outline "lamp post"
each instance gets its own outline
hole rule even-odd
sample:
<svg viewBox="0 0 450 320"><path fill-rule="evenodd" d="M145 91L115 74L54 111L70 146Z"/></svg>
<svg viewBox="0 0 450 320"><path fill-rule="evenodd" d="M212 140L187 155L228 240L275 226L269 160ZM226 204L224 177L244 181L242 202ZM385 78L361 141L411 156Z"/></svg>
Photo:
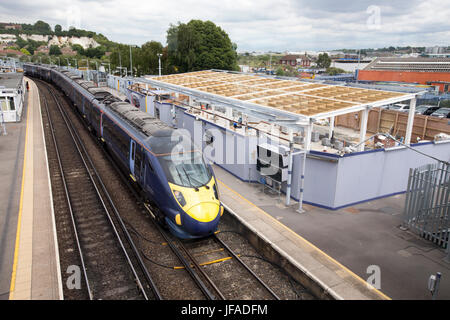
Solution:
<svg viewBox="0 0 450 320"><path fill-rule="evenodd" d="M131 48L133 47L137 47L134 45L129 45L130 55L130 75L133 76L133 72L132 59L132 52Z"/></svg>
<svg viewBox="0 0 450 320"><path fill-rule="evenodd" d="M159 53L156 55L158 56L159 66L158 68L159 72L159 76L161 76L161 59L162 55L163 54Z"/></svg>
<svg viewBox="0 0 450 320"><path fill-rule="evenodd" d="M110 62L106 63L102 62L101 65L108 65L108 73L111 73Z"/></svg>
<svg viewBox="0 0 450 320"><path fill-rule="evenodd" d="M122 66L121 57L120 48L118 52L119 56L119 63L120 77L122 77Z"/></svg>

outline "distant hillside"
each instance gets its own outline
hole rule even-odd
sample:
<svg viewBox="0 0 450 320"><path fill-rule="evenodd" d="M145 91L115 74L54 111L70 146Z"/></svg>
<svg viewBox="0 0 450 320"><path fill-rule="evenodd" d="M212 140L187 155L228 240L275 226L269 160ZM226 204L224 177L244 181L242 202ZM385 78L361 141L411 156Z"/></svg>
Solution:
<svg viewBox="0 0 450 320"><path fill-rule="evenodd" d="M14 34L1 34L0 30L0 43L16 43L22 40L27 42L31 40L32 41L43 43L47 46L56 45L59 47L76 45L76 44L81 46L85 49L97 47L101 45L93 38L86 37L64 36L49 35L31 34L26 34L20 33L16 35Z"/></svg>
<svg viewBox="0 0 450 320"><path fill-rule="evenodd" d="M20 34L35 35L60 36L69 37L84 37L93 38L97 35L94 31L89 31L73 28L68 29L70 30L62 30L61 25L56 25L53 31L49 24L43 21L39 20L34 24L26 24L8 23L0 22L0 34L12 34L16 35Z"/></svg>
<svg viewBox="0 0 450 320"><path fill-rule="evenodd" d="M55 25L53 31L48 23L40 20L33 24L27 24L4 22L0 22L0 49L3 43L4 48L21 50L21 52L33 55L36 51L42 54L66 54L73 55L74 51L79 57L98 58L104 57L105 53L113 51L118 48L119 44L109 40L103 35L96 32L73 28L64 31L60 25ZM57 47L63 50L54 49L49 51L53 47Z"/></svg>

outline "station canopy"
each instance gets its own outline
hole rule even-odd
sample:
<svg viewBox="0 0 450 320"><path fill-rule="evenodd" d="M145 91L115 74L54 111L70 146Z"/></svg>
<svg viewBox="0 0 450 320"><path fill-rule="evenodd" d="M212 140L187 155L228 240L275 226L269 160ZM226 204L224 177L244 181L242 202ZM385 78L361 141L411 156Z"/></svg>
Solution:
<svg viewBox="0 0 450 320"><path fill-rule="evenodd" d="M365 108L385 105L414 98L415 94L357 88L344 86L294 80L285 80L253 75L216 70L201 71L148 78L144 79L153 85L176 91L196 97L225 104L231 106L246 108L261 113L270 114L278 119L285 117L285 119L309 120L310 118L319 119L362 110Z"/></svg>

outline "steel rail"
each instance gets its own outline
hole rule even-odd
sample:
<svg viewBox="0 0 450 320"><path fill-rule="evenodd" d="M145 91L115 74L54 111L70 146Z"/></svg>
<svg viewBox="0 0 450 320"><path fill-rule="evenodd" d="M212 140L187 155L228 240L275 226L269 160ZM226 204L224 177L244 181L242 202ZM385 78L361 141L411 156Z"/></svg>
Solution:
<svg viewBox="0 0 450 320"><path fill-rule="evenodd" d="M71 219L74 230L75 239L82 266L85 282L90 300L93 300L93 295L90 287L89 280L88 275L87 277L86 267L82 250L79 238L79 233L76 224L75 218L72 207L68 189L64 172L57 144L53 126L48 108L48 102L45 96L42 95L44 102L46 113L49 120L50 131L55 149L55 151L57 158L59 170L61 175L61 179L63 184L65 196L70 214Z"/></svg>
<svg viewBox="0 0 450 320"><path fill-rule="evenodd" d="M155 220L151 219L171 249L182 263L192 278L196 283L207 299L211 300L215 300L216 298L209 290L205 284L200 278L199 276L190 265L190 264L184 257L178 248L174 244L173 242L167 234ZM148 212L153 216L156 217L156 216L147 204L143 203Z"/></svg>
<svg viewBox="0 0 450 320"><path fill-rule="evenodd" d="M100 186L113 210L115 216L132 250L147 281L150 285L151 290L153 291L154 295L157 300L164 300L160 293L154 281L148 271L139 252L139 251L131 237L120 215L119 211L115 205L95 166L84 145L81 141L80 137L73 125L72 121L68 117L66 112L64 112L73 131L78 140L83 151L86 155L86 159L87 159L98 181ZM52 90L51 93L57 102L56 96ZM62 109L58 101L61 111ZM113 222L111 222L115 229ZM138 282L140 280L137 278Z"/></svg>
<svg viewBox="0 0 450 320"><path fill-rule="evenodd" d="M114 224L111 218L111 215L109 211L98 187L90 170L85 157L80 149L81 141L78 141L74 134L74 129L69 124L70 120L68 120L66 115L65 115L59 102L50 88L45 82L42 82L53 98L71 136L75 146L87 172L91 182L95 189L98 197L106 214L108 220L124 254L136 280L139 288L145 299L148 300L148 297L145 291L133 265ZM89 294L91 301L95 298L89 285ZM51 132L55 143L56 143L55 132L54 134L53 125ZM49 118L49 123L53 122L48 110L48 105L46 105ZM86 267L83 261L83 267L86 279L87 279ZM68 201L71 202L67 187L66 189ZM81 245L79 242L79 236L77 235L78 246L81 250ZM59 152L58 150L58 162L60 162ZM74 218L72 207L70 210L73 217ZM72 221L76 224L76 218ZM54 147L58 149L57 143ZM45 102L47 100L44 95ZM63 169L61 165L61 170ZM64 182L65 186L66 182Z"/></svg>
<svg viewBox="0 0 450 320"><path fill-rule="evenodd" d="M181 247L188 257L193 263L195 267L203 276L215 291L222 300L226 300L225 296L223 294L220 290L199 264L197 260L195 258L188 250L183 244L182 242L178 240L178 245Z"/></svg>
<svg viewBox="0 0 450 320"><path fill-rule="evenodd" d="M276 300L280 300L280 299L266 283L258 276L243 262L241 258L234 253L229 246L220 239L215 235L212 236L215 241L216 241L226 249L248 272L266 289Z"/></svg>

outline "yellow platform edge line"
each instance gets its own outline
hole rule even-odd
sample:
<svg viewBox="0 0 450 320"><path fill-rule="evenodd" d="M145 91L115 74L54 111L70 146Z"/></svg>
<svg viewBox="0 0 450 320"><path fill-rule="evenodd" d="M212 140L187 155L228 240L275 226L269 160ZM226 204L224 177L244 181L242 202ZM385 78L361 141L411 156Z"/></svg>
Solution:
<svg viewBox="0 0 450 320"><path fill-rule="evenodd" d="M17 224L15 245L13 265L10 285L10 289L9 300L12 300L14 297L15 283L17 270L18 258L19 247L20 241L20 235L22 218L23 200L24 187L27 156L27 152L28 132L30 118L29 115L31 106L30 105L30 94L28 94L27 115L27 121L25 138L23 167L22 176L21 189L19 207L18 219Z"/></svg>
<svg viewBox="0 0 450 320"><path fill-rule="evenodd" d="M391 298L382 292L371 285L359 276L336 260L307 240L279 221L274 218L269 214L259 207L247 199L220 180L218 179L216 180L229 190L238 196L261 212L276 223L282 227L287 230L299 239L321 254L329 260L337 265L344 270L351 276L356 280L361 282L380 296L384 299L388 300L392 300Z"/></svg>

